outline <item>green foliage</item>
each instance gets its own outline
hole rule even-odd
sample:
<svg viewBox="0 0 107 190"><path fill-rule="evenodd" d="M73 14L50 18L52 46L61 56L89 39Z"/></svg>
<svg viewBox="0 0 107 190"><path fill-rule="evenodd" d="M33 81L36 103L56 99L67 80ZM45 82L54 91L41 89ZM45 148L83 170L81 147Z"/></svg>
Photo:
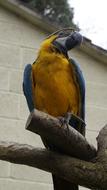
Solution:
<svg viewBox="0 0 107 190"><path fill-rule="evenodd" d="M36 12L37 12L43 16L43 17L47 19L53 23L55 23L63 27L68 27L70 26L75 28L78 29L78 26L77 26L73 23L74 9L70 7L67 1L68 0L20 0L23 2L27 2L27 6L29 6L35 8Z"/></svg>

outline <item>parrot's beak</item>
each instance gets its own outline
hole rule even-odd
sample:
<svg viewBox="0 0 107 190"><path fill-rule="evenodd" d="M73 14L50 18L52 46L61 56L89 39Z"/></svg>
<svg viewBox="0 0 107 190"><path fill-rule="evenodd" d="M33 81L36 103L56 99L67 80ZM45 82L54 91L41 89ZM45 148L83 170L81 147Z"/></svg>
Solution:
<svg viewBox="0 0 107 190"><path fill-rule="evenodd" d="M66 36L63 35L62 38L60 35L55 39L54 44L58 45L60 47L64 47L62 48L66 49L66 51L68 51L75 47L80 45L82 43L83 39L82 35L78 32L74 32Z"/></svg>
<svg viewBox="0 0 107 190"><path fill-rule="evenodd" d="M65 43L67 50L69 50L75 47L75 46L79 46L82 42L83 41L83 37L80 33L76 32L73 33L66 38L66 42Z"/></svg>

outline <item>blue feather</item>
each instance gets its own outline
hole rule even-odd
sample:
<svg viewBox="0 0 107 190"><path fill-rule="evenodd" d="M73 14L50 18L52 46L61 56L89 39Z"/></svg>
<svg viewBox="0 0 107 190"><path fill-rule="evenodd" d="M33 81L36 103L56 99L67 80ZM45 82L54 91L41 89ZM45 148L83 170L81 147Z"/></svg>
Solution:
<svg viewBox="0 0 107 190"><path fill-rule="evenodd" d="M27 64L24 70L23 79L23 91L27 101L28 106L30 113L34 108L33 98L32 89L32 81L31 77L32 73L32 65L31 64Z"/></svg>
<svg viewBox="0 0 107 190"><path fill-rule="evenodd" d="M85 119L85 81L81 70L78 63L73 59L70 59L70 61L73 66L75 73L77 82L79 86L80 93L80 97L81 99L80 98L81 104L80 116L84 121Z"/></svg>
<svg viewBox="0 0 107 190"><path fill-rule="evenodd" d="M71 57L69 60L73 67L75 73L74 73L76 77L76 81L79 87L80 93L80 106L81 104L80 109L80 113L79 117L85 122L85 81L81 70L78 63L73 59ZM79 123L78 122L75 118L73 118L75 119L71 118L70 123L70 125L74 127L74 129L76 125L77 127ZM81 129L83 132L84 130L83 128L83 130ZM78 126L77 129L78 131Z"/></svg>

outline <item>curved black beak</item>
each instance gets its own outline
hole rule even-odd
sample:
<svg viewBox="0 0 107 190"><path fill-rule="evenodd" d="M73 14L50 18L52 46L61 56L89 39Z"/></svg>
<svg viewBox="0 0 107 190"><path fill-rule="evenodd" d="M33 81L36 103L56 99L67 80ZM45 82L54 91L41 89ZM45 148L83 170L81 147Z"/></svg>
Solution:
<svg viewBox="0 0 107 190"><path fill-rule="evenodd" d="M66 38L65 45L67 50L69 50L75 47L80 45L81 44L83 40L83 36L79 33L77 32L75 32L73 33Z"/></svg>
<svg viewBox="0 0 107 190"><path fill-rule="evenodd" d="M58 37L58 38L55 39L54 44L58 45L61 49L61 46L63 48L67 50L65 51L68 51L75 47L80 45L81 44L83 40L83 36L78 32L74 32L70 34L65 36L64 35L60 36L60 33Z"/></svg>

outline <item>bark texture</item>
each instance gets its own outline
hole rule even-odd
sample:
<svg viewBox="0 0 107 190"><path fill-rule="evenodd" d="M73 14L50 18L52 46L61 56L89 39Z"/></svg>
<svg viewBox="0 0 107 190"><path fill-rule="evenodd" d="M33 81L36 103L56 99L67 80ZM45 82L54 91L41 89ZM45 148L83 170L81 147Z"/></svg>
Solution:
<svg viewBox="0 0 107 190"><path fill-rule="evenodd" d="M27 121L26 125L26 129L33 132L38 134L46 139L47 139L48 143L52 144L59 149L59 151L71 156L81 159L86 160L86 161L91 159L96 156L96 150L93 146L89 144L85 137L84 137L76 130L69 125L66 125L66 124L62 126L60 119L56 118L45 113L37 110L35 109L30 115Z"/></svg>
<svg viewBox="0 0 107 190"><path fill-rule="evenodd" d="M53 143L64 151L68 145L68 141L70 144L65 153L66 154L61 154L44 149L38 149L32 146L10 142L0 142L0 159L3 160L18 164L22 164L41 169L52 173L62 178L79 185L89 188L94 189L107 190L107 125L101 130L97 138L98 146L97 152L94 147L89 144L86 139L76 132L69 127L69 131L65 126L61 127L60 121L57 119L48 115L35 110L30 116L27 122L27 129L42 135L46 136L46 132L48 140L48 134L52 139L52 143ZM56 132L58 132L58 136L54 141L54 137L56 134ZM64 143L59 143L64 137ZM72 150L74 145L76 151ZM73 152L73 158L71 156ZM64 149L62 148L64 144ZM86 156L86 152L87 154L89 156ZM61 140L57 139L61 138ZM73 140L70 139L73 138ZM75 154L75 159L74 157Z"/></svg>

